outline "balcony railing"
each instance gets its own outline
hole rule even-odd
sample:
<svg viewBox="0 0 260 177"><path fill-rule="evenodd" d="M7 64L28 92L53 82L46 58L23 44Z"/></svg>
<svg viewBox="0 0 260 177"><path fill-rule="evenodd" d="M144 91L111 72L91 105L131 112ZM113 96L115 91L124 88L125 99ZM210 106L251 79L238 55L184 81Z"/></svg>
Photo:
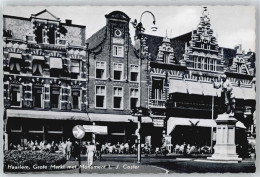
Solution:
<svg viewBox="0 0 260 177"><path fill-rule="evenodd" d="M152 108L166 108L166 101L164 100L153 99L149 99L149 107Z"/></svg>

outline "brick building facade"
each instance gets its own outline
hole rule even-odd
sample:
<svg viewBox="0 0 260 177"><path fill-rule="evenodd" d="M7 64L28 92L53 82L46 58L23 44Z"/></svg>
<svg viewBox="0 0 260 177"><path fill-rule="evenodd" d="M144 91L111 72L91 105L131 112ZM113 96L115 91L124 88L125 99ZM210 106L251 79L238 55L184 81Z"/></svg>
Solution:
<svg viewBox="0 0 260 177"><path fill-rule="evenodd" d="M3 44L4 48L3 60L4 82L3 88L4 94L4 119L5 145L11 143L24 145L28 140L39 141L46 140L50 141L55 140L56 142L71 137L71 130L73 125L88 120L86 113L85 115L87 104L86 93L87 89L86 80L87 73L86 66L85 26L73 25L69 19L64 23L58 18L46 10L26 18L4 15L3 20L4 40Z"/></svg>

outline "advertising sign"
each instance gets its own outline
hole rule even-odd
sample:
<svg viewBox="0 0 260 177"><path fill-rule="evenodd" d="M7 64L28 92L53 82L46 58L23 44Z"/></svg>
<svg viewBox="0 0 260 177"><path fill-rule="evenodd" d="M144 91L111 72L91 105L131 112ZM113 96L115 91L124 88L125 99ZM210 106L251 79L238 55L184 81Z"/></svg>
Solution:
<svg viewBox="0 0 260 177"><path fill-rule="evenodd" d="M85 130L85 132L90 132L98 134L107 134L107 126L103 126L89 125L83 125L83 127Z"/></svg>

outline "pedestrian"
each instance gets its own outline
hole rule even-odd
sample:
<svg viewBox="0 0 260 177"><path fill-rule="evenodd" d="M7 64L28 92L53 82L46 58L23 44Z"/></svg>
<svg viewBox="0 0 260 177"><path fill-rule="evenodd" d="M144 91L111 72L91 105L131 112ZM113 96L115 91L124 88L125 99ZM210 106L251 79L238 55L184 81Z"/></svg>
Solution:
<svg viewBox="0 0 260 177"><path fill-rule="evenodd" d="M75 141L74 148L74 153L75 159L77 162L78 158L80 158L80 149L79 142L77 141Z"/></svg>
<svg viewBox="0 0 260 177"><path fill-rule="evenodd" d="M87 148L87 162L88 166L92 166L93 162L94 153L96 150L96 145L95 147L94 143L90 143L90 144Z"/></svg>
<svg viewBox="0 0 260 177"><path fill-rule="evenodd" d="M72 143L70 140L70 139L69 137L66 143L66 148L67 156L67 160L70 160L71 155Z"/></svg>
<svg viewBox="0 0 260 177"><path fill-rule="evenodd" d="M96 151L97 157L100 161L101 159L101 143L100 145L97 141L96 143L96 149L97 153Z"/></svg>

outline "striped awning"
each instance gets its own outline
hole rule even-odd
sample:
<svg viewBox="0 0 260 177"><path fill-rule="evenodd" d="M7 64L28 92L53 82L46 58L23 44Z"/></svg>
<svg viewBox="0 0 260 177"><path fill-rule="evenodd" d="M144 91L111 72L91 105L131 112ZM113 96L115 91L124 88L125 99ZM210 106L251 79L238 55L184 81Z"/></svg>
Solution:
<svg viewBox="0 0 260 177"><path fill-rule="evenodd" d="M31 110L11 109L7 109L7 117L25 118L40 119L49 119L54 120L52 119L61 120L80 120L84 121L105 122L132 122L136 123L138 122L138 118L134 116L130 115L110 114L97 114L93 113L75 112L49 111ZM149 117L142 117L141 119L142 123L153 123L152 119Z"/></svg>
<svg viewBox="0 0 260 177"><path fill-rule="evenodd" d="M241 88L244 95L244 99L247 100L255 100L256 98L256 93L254 89L252 88L245 88L241 87L240 90Z"/></svg>
<svg viewBox="0 0 260 177"><path fill-rule="evenodd" d="M183 93L187 94L188 93L187 90L187 86L184 80L180 80L170 79L169 86L169 93Z"/></svg>
<svg viewBox="0 0 260 177"><path fill-rule="evenodd" d="M208 83L201 83L203 92L203 95L208 96L218 96L217 91L218 90L214 88L213 85L214 84Z"/></svg>
<svg viewBox="0 0 260 177"><path fill-rule="evenodd" d="M188 90L188 93L191 94L201 95L203 94L203 90L202 86L200 82L188 81L186 81Z"/></svg>
<svg viewBox="0 0 260 177"><path fill-rule="evenodd" d="M236 99L244 99L244 94L243 90L239 87L233 87L233 91Z"/></svg>

